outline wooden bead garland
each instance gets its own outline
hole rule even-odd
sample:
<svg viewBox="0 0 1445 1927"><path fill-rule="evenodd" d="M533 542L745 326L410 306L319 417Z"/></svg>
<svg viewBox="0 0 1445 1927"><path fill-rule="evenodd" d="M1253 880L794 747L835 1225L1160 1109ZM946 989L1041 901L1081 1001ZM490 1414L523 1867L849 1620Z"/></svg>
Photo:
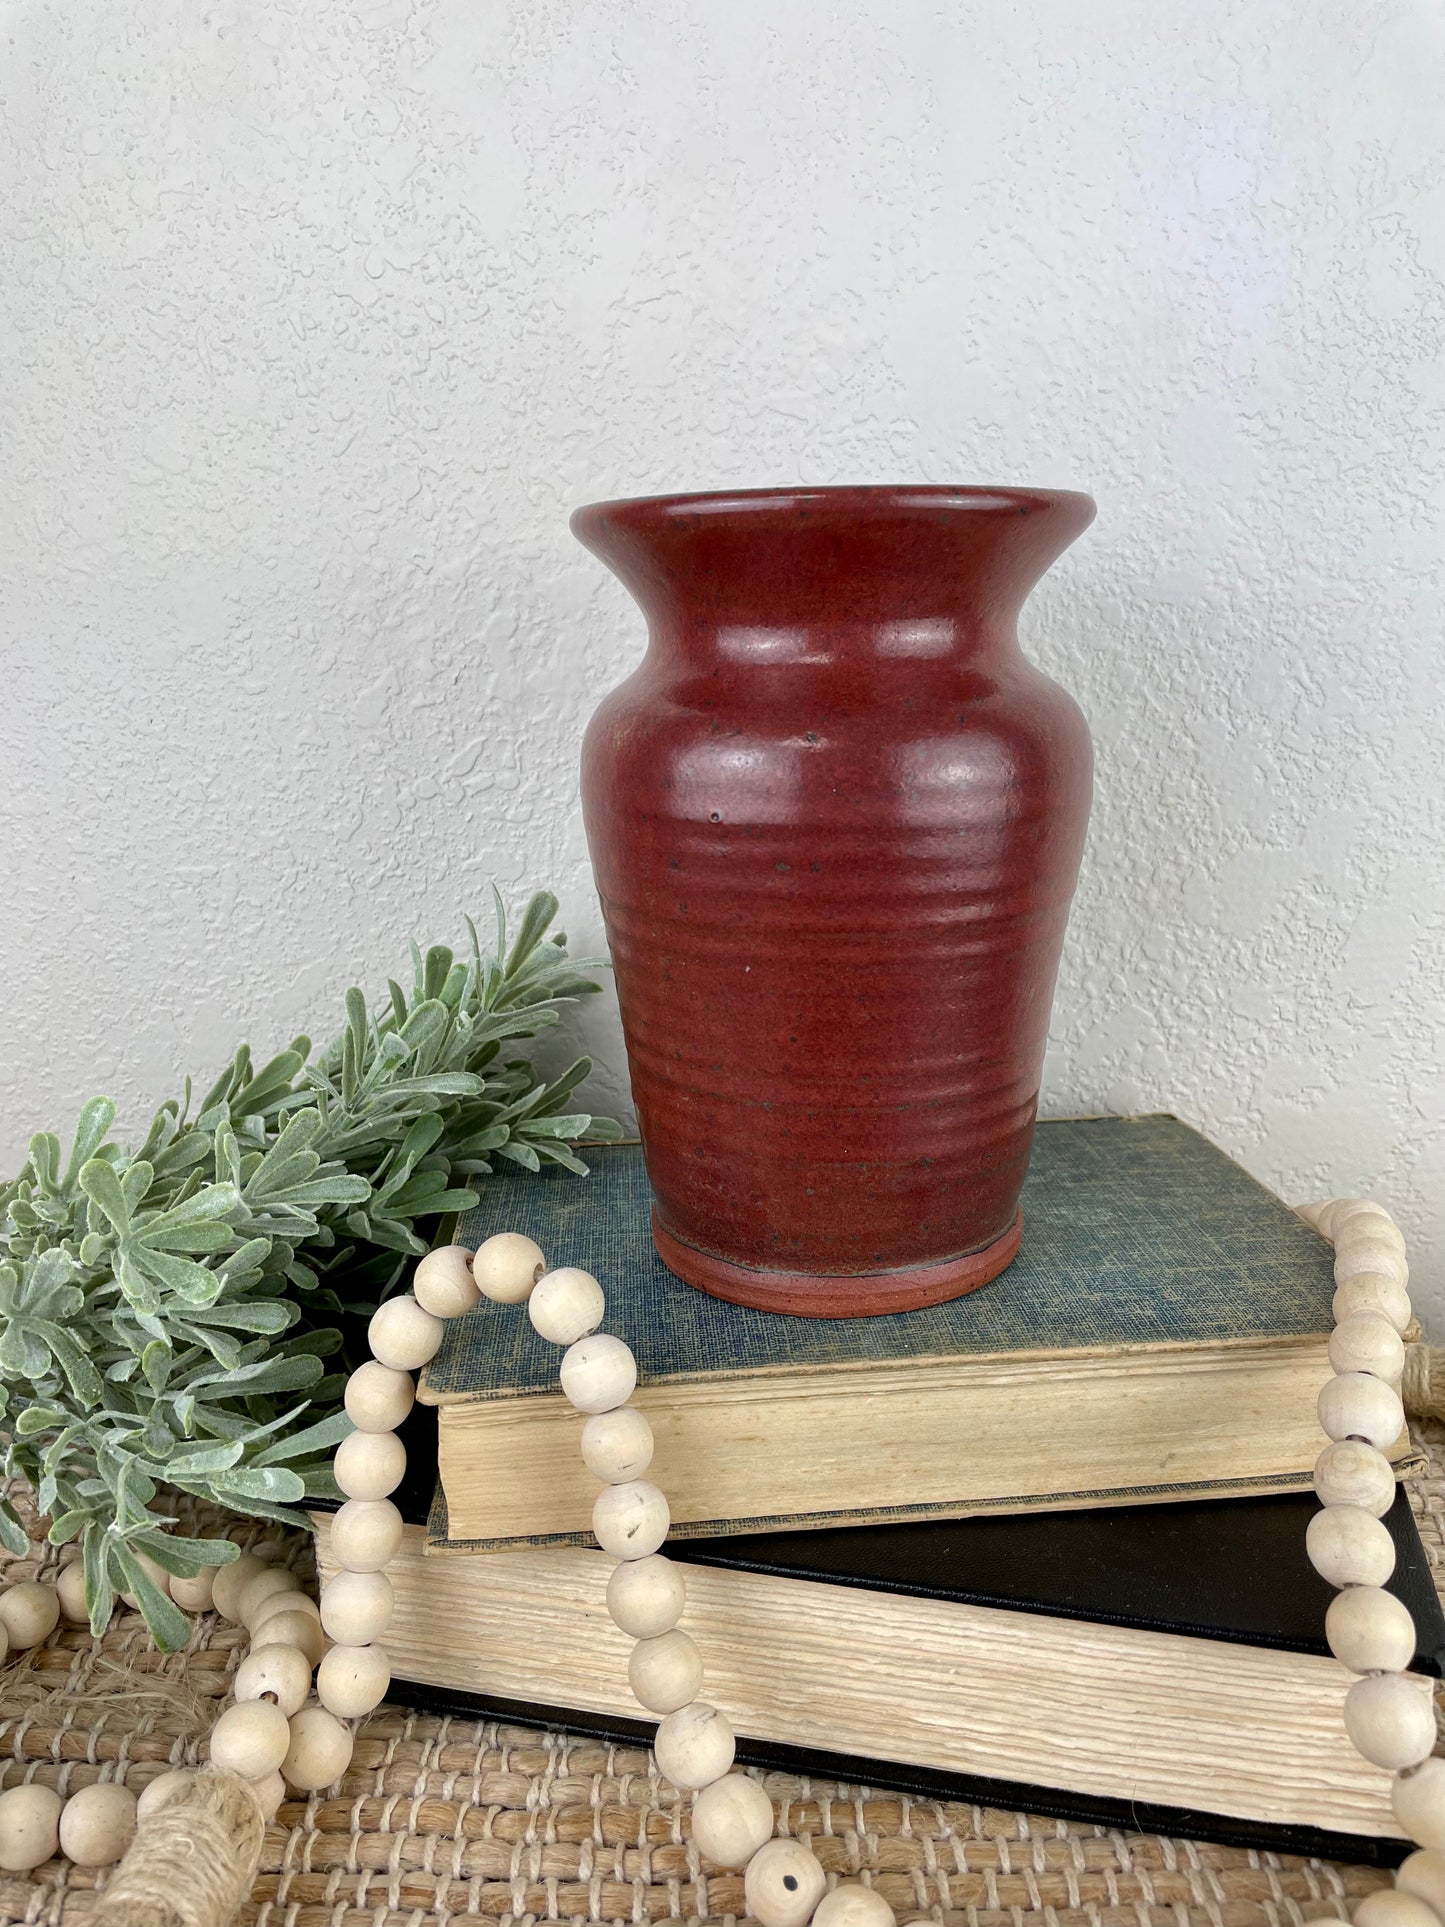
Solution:
<svg viewBox="0 0 1445 1927"><path fill-rule="evenodd" d="M149 1557L144 1563L154 1579L184 1610L216 1610L253 1632L252 1647L237 1669L234 1700L212 1727L209 1774L240 1792L244 1781L259 1808L258 1828L276 1814L286 1789L278 1769L292 1746L290 1715L301 1709L310 1691L312 1666L321 1656L323 1637L316 1604L300 1591L296 1575L244 1552L226 1567L207 1568L190 1580L166 1573ZM99 1781L64 1799L41 1783L25 1783L0 1795L0 1870L29 1872L58 1853L87 1868L106 1868L122 1859L138 1827L191 1789L199 1776L186 1768L161 1774L137 1796L118 1782ZM29 1580L0 1592L0 1657L8 1637L18 1648L40 1642L63 1616L70 1625L88 1623L82 1564L63 1564L53 1585ZM251 1879L242 1854L234 1869L218 1866L218 1878L232 1872L245 1888ZM236 1828L226 1827L217 1838L230 1842Z"/></svg>
<svg viewBox="0 0 1445 1927"><path fill-rule="evenodd" d="M1394 1497L1394 1475L1383 1455L1403 1430L1404 1412L1395 1386L1405 1358L1400 1338L1411 1320L1403 1237L1383 1208L1363 1199L1345 1199L1300 1208L1300 1215L1335 1244L1335 1328L1328 1351L1336 1375L1320 1392L1319 1419L1329 1440L1316 1465L1315 1489L1323 1507L1307 1528L1307 1554L1320 1575L1341 1589L1325 1617L1326 1640L1338 1660L1359 1676L1345 1694L1344 1717L1350 1740L1366 1759L1395 1773L1391 1802L1402 1831L1422 1848L1399 1868L1396 1887L1370 1893L1354 1907L1354 1927L1440 1927L1445 1918L1445 1758L1434 1757L1435 1725L1432 1694L1407 1672L1416 1650L1416 1631L1407 1607L1382 1587L1394 1568L1394 1542L1382 1520Z"/></svg>
<svg viewBox="0 0 1445 1927"><path fill-rule="evenodd" d="M304 1794L332 1785L349 1767L354 1740L346 1724L376 1707L390 1684L390 1663L377 1638L391 1618L392 1590L383 1570L401 1545L401 1515L388 1499L405 1472L405 1449L394 1431L415 1398L410 1374L434 1357L445 1319L463 1314L482 1297L527 1305L535 1330L568 1350L560 1371L563 1392L588 1419L582 1433L583 1460L602 1484L593 1518L597 1540L619 1559L606 1589L609 1612L636 1642L628 1673L641 1704L663 1715L654 1743L659 1770L693 1795L693 1840L714 1865L743 1869L747 1909L766 1927L893 1927L892 1909L867 1885L844 1881L828 1892L825 1871L802 1841L772 1838L772 1804L759 1784L733 1769L734 1737L724 1713L700 1697L703 1655L678 1624L686 1605L683 1575L660 1551L670 1523L665 1495L640 1475L652 1461L652 1434L644 1416L625 1403L636 1386L636 1362L622 1341L597 1331L606 1310L601 1285L578 1267L547 1272L539 1247L519 1234L499 1234L474 1254L459 1246L433 1252L418 1266L413 1291L371 1322L375 1357L351 1376L345 1403L358 1428L336 1449L335 1476L346 1497L331 1537L339 1568L316 1607L289 1575L248 1554L191 1582L160 1575L179 1603L218 1610L253 1632L252 1648L237 1671L235 1700L212 1729L211 1768L243 1776L262 1815L273 1816L288 1784ZM1306 1535L1310 1562L1340 1591L1325 1620L1329 1649L1357 1676L1344 1701L1345 1728L1363 1756L1395 1773L1391 1804L1402 1829L1421 1848L1400 1868L1395 1888L1368 1895L1354 1910L1355 1927L1440 1927L1445 1920L1445 1758L1435 1757L1431 1696L1407 1671L1417 1642L1408 1610L1382 1587L1394 1568L1394 1543L1381 1518L1393 1500L1394 1474L1383 1454L1404 1427L1397 1384L1410 1312L1403 1240L1386 1212L1365 1200L1336 1200L1300 1213L1337 1244L1333 1378L1319 1396L1320 1423L1329 1440L1315 1469L1321 1507ZM113 1865L138 1821L174 1807L196 1777L181 1769L158 1777L138 1801L121 1786L101 1781L65 1801L34 1782L0 1793L0 1869L25 1872L62 1849L83 1866ZM0 1594L0 1644L32 1645L82 1608L72 1565L53 1587L31 1581ZM311 1668L320 1661L315 1700L308 1700Z"/></svg>
<svg viewBox="0 0 1445 1927"><path fill-rule="evenodd" d="M693 1792L693 1837L701 1852L718 1866L743 1869L747 1910L765 1927L805 1927L814 1919L826 1927L893 1927L894 1915L883 1898L859 1882L842 1883L826 1896L827 1876L805 1843L793 1838L774 1839L772 1803L758 1783L732 1770L736 1742L724 1713L696 1696L702 1684L702 1654L678 1624L686 1605L683 1574L659 1550L670 1526L666 1497L642 1475L652 1460L653 1438L646 1417L626 1403L636 1386L636 1360L623 1341L597 1330L605 1314L605 1296L595 1277L573 1266L546 1272L541 1249L517 1233L499 1233L476 1251L472 1269L481 1292L501 1303L526 1303L533 1328L544 1338L567 1349L559 1373L562 1390L575 1409L588 1416L580 1438L583 1461L602 1485L593 1512L594 1536L618 1561L606 1587L609 1612L620 1629L637 1641L629 1663L629 1683L646 1710L664 1714L654 1739L658 1769L678 1786ZM463 1248L432 1254L438 1276L456 1276Z"/></svg>

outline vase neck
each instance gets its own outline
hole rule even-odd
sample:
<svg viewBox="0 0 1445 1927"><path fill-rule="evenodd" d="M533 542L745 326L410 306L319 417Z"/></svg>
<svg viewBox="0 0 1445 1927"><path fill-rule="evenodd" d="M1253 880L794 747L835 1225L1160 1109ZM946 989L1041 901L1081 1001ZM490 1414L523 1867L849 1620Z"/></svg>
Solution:
<svg viewBox="0 0 1445 1927"><path fill-rule="evenodd" d="M573 532L616 573L646 613L654 652L762 665L859 659L894 661L947 658L973 659L1013 649L1018 611L1039 577L1093 517L1087 496L1055 491L949 488L856 488L642 499L593 505L573 515Z"/></svg>

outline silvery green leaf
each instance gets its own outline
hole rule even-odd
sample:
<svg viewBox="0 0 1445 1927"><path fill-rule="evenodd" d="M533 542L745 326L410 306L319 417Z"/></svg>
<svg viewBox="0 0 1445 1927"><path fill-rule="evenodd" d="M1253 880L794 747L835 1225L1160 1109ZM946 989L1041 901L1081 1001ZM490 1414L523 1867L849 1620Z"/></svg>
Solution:
<svg viewBox="0 0 1445 1927"><path fill-rule="evenodd" d="M311 1454L330 1450L355 1429L350 1417L343 1411L334 1413L299 1432L285 1436L264 1449L250 1463L258 1467L305 1457Z"/></svg>
<svg viewBox="0 0 1445 1927"><path fill-rule="evenodd" d="M540 1164L558 1164L579 1176L588 1176L588 1166L563 1143L538 1140L534 1147Z"/></svg>
<svg viewBox="0 0 1445 1927"><path fill-rule="evenodd" d="M118 1171L119 1182L127 1209L132 1215L150 1192L155 1175L153 1166L143 1160L133 1160L122 1165Z"/></svg>
<svg viewBox="0 0 1445 1927"><path fill-rule="evenodd" d="M546 929L554 920L559 906L557 898L549 892L539 892L534 895L525 908L520 925L504 967L504 975L509 979L516 976L541 941Z"/></svg>
<svg viewBox="0 0 1445 1927"><path fill-rule="evenodd" d="M240 1440L193 1447L174 1453L165 1460L160 1476L169 1479L194 1479L217 1472L235 1465L243 1454L244 1447Z"/></svg>
<svg viewBox="0 0 1445 1927"><path fill-rule="evenodd" d="M31 1404L22 1409L14 1420L14 1433L20 1437L29 1437L46 1431L62 1428L67 1424L67 1414L57 1407L41 1404Z"/></svg>
<svg viewBox="0 0 1445 1927"><path fill-rule="evenodd" d="M530 1137L544 1137L575 1141L591 1121L587 1113L558 1116L524 1117L516 1126L517 1131Z"/></svg>
<svg viewBox="0 0 1445 1927"><path fill-rule="evenodd" d="M222 1498L235 1496L281 1504L294 1503L305 1496L304 1484L298 1475L285 1466L238 1466L212 1475L216 1494Z"/></svg>
<svg viewBox="0 0 1445 1927"><path fill-rule="evenodd" d="M512 1141L497 1147L496 1155L504 1158L534 1172L541 1169L537 1151L529 1144L517 1141Z"/></svg>
<svg viewBox="0 0 1445 1927"><path fill-rule="evenodd" d="M303 1355L276 1357L231 1371L203 1374L194 1381L191 1389L197 1398L211 1400L303 1389L314 1384L321 1375L320 1362L312 1357Z"/></svg>
<svg viewBox="0 0 1445 1927"><path fill-rule="evenodd" d="M198 1539L162 1531L149 1531L135 1534L131 1543L151 1557L166 1571L184 1577L192 1577L209 1567L219 1568L234 1561L241 1549L227 1539Z"/></svg>
<svg viewBox="0 0 1445 1927"><path fill-rule="evenodd" d="M29 1159L38 1187L46 1197L54 1196L60 1185L60 1142L52 1133L38 1133L29 1141Z"/></svg>
<svg viewBox="0 0 1445 1927"><path fill-rule="evenodd" d="M212 1183L166 1211L141 1219L138 1229L148 1244L163 1245L169 1234L175 1231L220 1219L239 1211L241 1200L239 1192L230 1183Z"/></svg>
<svg viewBox="0 0 1445 1927"><path fill-rule="evenodd" d="M37 1333L28 1327L12 1320L0 1333L0 1368L24 1378L39 1379L49 1370L51 1363L50 1350Z"/></svg>
<svg viewBox="0 0 1445 1927"><path fill-rule="evenodd" d="M83 1566L86 1584L86 1595L90 1618L90 1630L97 1640L103 1636L111 1618L114 1606L114 1589L111 1583L107 1555L107 1535L104 1528L92 1524L83 1537Z"/></svg>
<svg viewBox="0 0 1445 1927"><path fill-rule="evenodd" d="M213 1302L223 1286L219 1272L168 1251L155 1250L140 1241L128 1242L122 1248L122 1258L166 1290L193 1306L204 1306Z"/></svg>
<svg viewBox="0 0 1445 1927"><path fill-rule="evenodd" d="M91 1097L82 1108L73 1138L62 1187L68 1194L75 1186L82 1168L99 1150L115 1116L115 1104L107 1096Z"/></svg>
<svg viewBox="0 0 1445 1927"><path fill-rule="evenodd" d="M19 1557L25 1556L30 1548L28 1533L9 1500L0 1495L0 1545L13 1555Z"/></svg>
<svg viewBox="0 0 1445 1927"><path fill-rule="evenodd" d="M171 1652L182 1650L191 1638L192 1622L159 1587L128 1542L122 1541L109 1546L112 1574L118 1569L124 1583L122 1589L131 1592L136 1598L148 1629L162 1651Z"/></svg>
<svg viewBox="0 0 1445 1927"><path fill-rule="evenodd" d="M79 1182L86 1194L119 1233L129 1229L131 1211L114 1168L105 1161L92 1159L80 1169Z"/></svg>

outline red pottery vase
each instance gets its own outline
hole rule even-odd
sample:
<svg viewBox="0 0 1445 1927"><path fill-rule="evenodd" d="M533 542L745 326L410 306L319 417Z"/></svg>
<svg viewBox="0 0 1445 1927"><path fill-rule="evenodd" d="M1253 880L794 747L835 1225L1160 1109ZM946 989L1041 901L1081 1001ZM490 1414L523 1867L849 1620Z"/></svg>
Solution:
<svg viewBox="0 0 1445 1927"><path fill-rule="evenodd" d="M647 615L650 645L638 669L603 701L586 731L581 778L584 819L611 950L654 1210L653 1239L667 1267L696 1287L748 1306L829 1318L890 1312L946 1301L989 1281L1014 1257L1056 971L1090 809L1091 755L1087 725L1072 699L1019 653L1015 616L1036 580L1093 518L1090 497L1054 490L860 486L634 499L587 506L572 517L572 530L623 582Z"/></svg>

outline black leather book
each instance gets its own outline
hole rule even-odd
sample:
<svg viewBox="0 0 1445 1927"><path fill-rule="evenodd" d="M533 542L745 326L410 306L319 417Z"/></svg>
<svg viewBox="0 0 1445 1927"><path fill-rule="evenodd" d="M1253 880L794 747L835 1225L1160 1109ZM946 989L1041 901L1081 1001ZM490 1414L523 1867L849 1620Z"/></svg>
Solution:
<svg viewBox="0 0 1445 1927"><path fill-rule="evenodd" d="M1327 1652L1322 1621L1333 1592L1309 1568L1303 1547L1313 1496L1287 1496L689 1540L668 1551L686 1569L689 1601L683 1624L703 1649L707 1692L734 1721L740 1762L940 1798L1285 1851L1392 1864L1406 1853L1389 1809L1390 1776L1360 1760L1343 1732L1342 1705L1350 1677ZM603 1591L613 1560L596 1550L554 1544L486 1554L447 1550L433 1510L431 1547L416 1524L393 1569L398 1609L388 1641L401 1700L646 1744L652 1729L626 1687L627 1642L607 1618ZM1422 1693L1445 1671L1445 1623L1405 1493L1387 1518L1399 1553L1392 1588L1412 1610ZM413 1452L423 1464L429 1414L418 1413ZM410 1492L410 1517L421 1518L421 1479Z"/></svg>

